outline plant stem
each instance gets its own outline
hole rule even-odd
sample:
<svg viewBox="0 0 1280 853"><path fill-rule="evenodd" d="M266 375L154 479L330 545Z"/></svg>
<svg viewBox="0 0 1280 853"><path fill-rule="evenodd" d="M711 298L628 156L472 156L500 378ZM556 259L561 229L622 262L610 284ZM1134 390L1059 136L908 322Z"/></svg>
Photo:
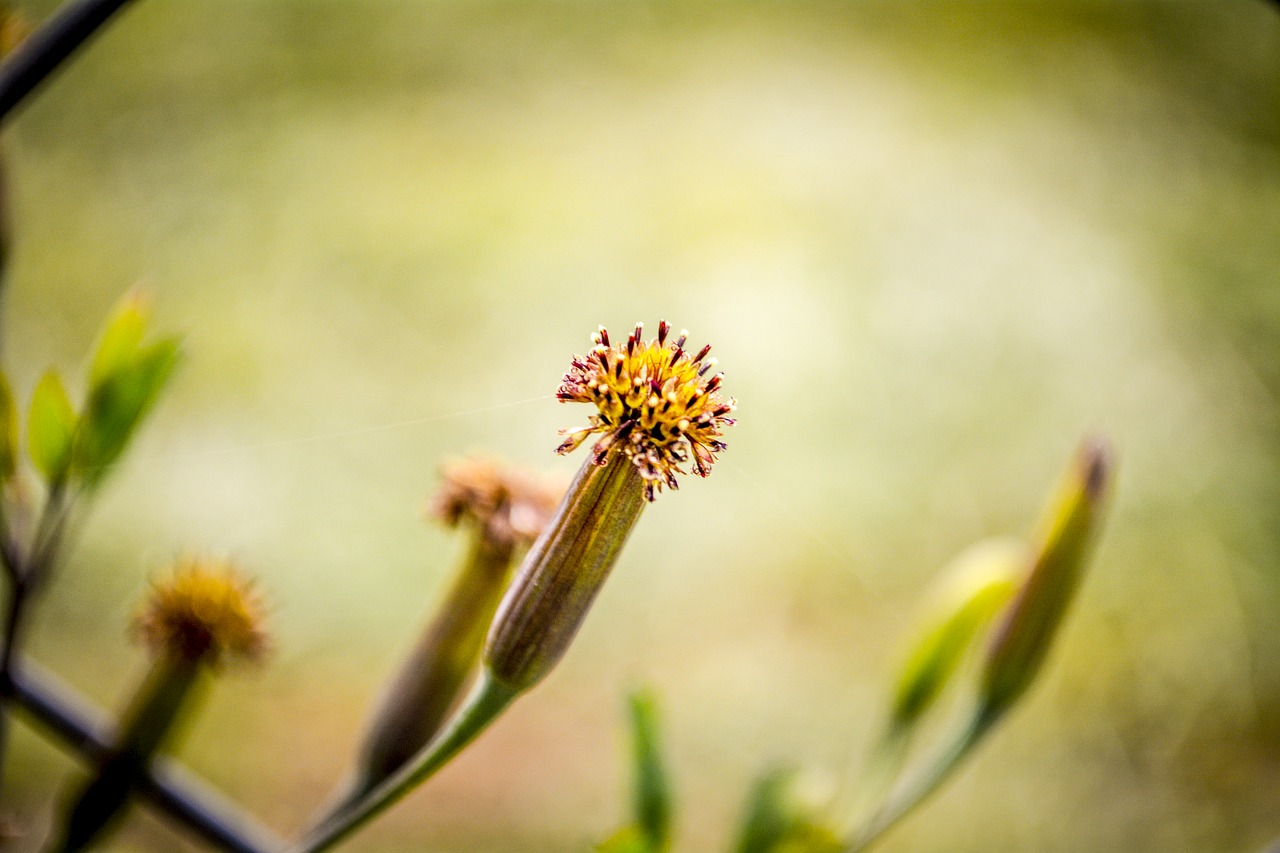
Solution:
<svg viewBox="0 0 1280 853"><path fill-rule="evenodd" d="M68 0L10 54L0 66L0 119L5 116L116 13L129 0Z"/></svg>
<svg viewBox="0 0 1280 853"><path fill-rule="evenodd" d="M927 772L916 778L905 791L885 803L852 842L844 848L844 853L858 853L869 848L876 840L908 815L940 787L999 718L999 713L989 713L984 707L979 707L967 725Z"/></svg>
<svg viewBox="0 0 1280 853"><path fill-rule="evenodd" d="M283 849L283 843L253 818L175 761L159 758L152 762L136 784L139 795L159 810L183 824L209 843L234 853L271 853ZM112 739L106 714L87 703L36 665L28 662L20 662L11 672L13 696L20 707L89 764L98 765L112 752Z"/></svg>
<svg viewBox="0 0 1280 853"><path fill-rule="evenodd" d="M519 695L518 691L492 678L487 670L483 670L477 684L445 729L408 764L376 788L354 808L339 813L314 830L295 846L288 853L318 853L334 845L402 798L444 766L483 731Z"/></svg>
<svg viewBox="0 0 1280 853"><path fill-rule="evenodd" d="M10 581L10 595L5 616L3 646L0 650L0 768L3 768L8 744L10 706L14 691L13 671L30 603L53 564L72 502L63 482L55 482L51 487L36 528L30 551L24 556L18 547L6 547L4 557ZM6 523L0 531L7 546L11 543Z"/></svg>

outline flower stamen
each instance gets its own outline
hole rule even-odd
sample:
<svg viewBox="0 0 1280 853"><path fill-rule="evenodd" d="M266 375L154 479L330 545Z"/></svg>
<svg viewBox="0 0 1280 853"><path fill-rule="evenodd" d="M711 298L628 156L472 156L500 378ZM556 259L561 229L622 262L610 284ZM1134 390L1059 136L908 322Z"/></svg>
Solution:
<svg viewBox="0 0 1280 853"><path fill-rule="evenodd" d="M692 473L706 478L717 455L726 447L721 438L724 428L735 423L728 415L736 409L736 402L719 394L724 373L716 372L706 379L719 363L717 359L707 357L712 347L705 345L692 356L685 349L689 333L684 329L668 344L671 326L662 320L655 340L643 340L643 324L639 322L624 344L612 346L607 328L601 326L592 338L593 347L589 357L575 356L556 395L560 401L592 403L597 410L586 427L562 430L565 439L556 451L563 454L578 448L591 434L602 434L592 449L595 464L603 464L609 450L617 445L645 479L645 496L652 501L663 487L678 489L676 474L686 473L681 466L692 460Z"/></svg>

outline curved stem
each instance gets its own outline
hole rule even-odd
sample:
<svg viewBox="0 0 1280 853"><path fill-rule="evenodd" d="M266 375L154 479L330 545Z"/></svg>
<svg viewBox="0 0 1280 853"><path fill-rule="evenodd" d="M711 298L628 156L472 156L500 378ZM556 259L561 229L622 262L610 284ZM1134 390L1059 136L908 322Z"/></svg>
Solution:
<svg viewBox="0 0 1280 853"><path fill-rule="evenodd" d="M966 726L927 772L916 778L904 792L885 803L853 841L845 847L843 853L858 853L869 848L881 836L907 816L937 790L967 756L986 733L999 719L999 713L989 713L987 709L980 707Z"/></svg>
<svg viewBox="0 0 1280 853"><path fill-rule="evenodd" d="M492 678L484 669L476 685L447 727L408 764L376 788L354 808L339 812L290 849L289 853L316 853L330 848L402 798L444 766L494 721L520 693L516 690Z"/></svg>

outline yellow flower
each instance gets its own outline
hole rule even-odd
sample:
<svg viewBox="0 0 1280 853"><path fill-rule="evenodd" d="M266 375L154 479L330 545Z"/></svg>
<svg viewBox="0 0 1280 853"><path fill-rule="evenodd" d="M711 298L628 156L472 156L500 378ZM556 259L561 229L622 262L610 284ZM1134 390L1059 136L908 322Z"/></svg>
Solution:
<svg viewBox="0 0 1280 853"><path fill-rule="evenodd" d="M592 448L596 465L604 464L608 451L616 445L643 476L645 499L652 501L663 486L678 489L676 474L685 474L681 465L691 462L693 473L706 478L718 453L726 447L721 438L725 427L732 425L736 400L720 396L723 373L715 372L716 359L708 359L709 344L692 356L685 349L687 331L669 343L670 326L663 320L653 341L643 341L643 325L639 323L624 344L613 346L603 325L592 339L595 345L587 357L576 356L556 395L560 401L592 403L598 408L587 427L560 431L566 438L556 452L563 454L573 451L595 432L603 434Z"/></svg>
<svg viewBox="0 0 1280 853"><path fill-rule="evenodd" d="M227 565L216 561L187 558L180 561L171 577L153 583L151 592L133 621L133 633L156 654L166 654L216 665L228 658L240 658L252 661L259 660L266 652L267 642L261 605L251 586Z"/></svg>

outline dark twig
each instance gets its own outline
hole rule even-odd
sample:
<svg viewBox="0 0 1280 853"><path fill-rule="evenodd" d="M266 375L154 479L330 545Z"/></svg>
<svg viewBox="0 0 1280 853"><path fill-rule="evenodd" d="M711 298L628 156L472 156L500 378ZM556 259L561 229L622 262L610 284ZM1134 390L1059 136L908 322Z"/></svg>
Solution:
<svg viewBox="0 0 1280 853"><path fill-rule="evenodd" d="M178 820L209 842L234 853L270 853L283 849L283 843L239 807L215 791L179 763L168 758L154 760L138 788L138 794L162 812ZM91 706L48 673L34 664L23 661L11 670L12 689L16 704L90 764L101 762L112 750L111 726L104 714Z"/></svg>
<svg viewBox="0 0 1280 853"><path fill-rule="evenodd" d="M115 13L129 0L68 0L10 54L0 66L0 118L4 117L54 70L69 57Z"/></svg>

